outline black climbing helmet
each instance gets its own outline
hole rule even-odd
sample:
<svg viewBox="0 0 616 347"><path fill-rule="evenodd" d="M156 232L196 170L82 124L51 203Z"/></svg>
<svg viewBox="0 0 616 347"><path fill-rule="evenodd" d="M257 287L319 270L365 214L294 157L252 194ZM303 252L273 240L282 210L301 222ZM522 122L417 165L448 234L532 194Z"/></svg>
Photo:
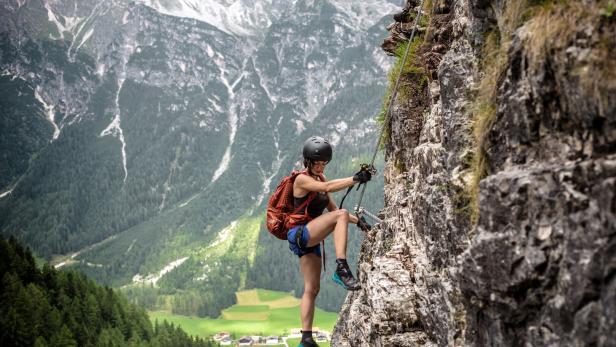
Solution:
<svg viewBox="0 0 616 347"><path fill-rule="evenodd" d="M324 161L329 162L332 158L332 148L328 141L321 137L317 136L313 136L306 140L303 147L303 157L308 160L313 161Z"/></svg>

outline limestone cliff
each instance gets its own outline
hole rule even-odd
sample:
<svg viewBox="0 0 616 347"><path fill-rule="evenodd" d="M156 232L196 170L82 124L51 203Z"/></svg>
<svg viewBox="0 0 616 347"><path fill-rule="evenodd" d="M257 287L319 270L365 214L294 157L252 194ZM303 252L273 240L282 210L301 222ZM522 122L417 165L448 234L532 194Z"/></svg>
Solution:
<svg viewBox="0 0 616 347"><path fill-rule="evenodd" d="M357 272L363 287L347 297L334 332L333 346L616 346L616 60L612 55L616 47L616 14L614 1L433 0L424 4L425 28L412 48L410 66L398 66L403 72L403 83L387 126L384 221L364 236ZM410 30L407 23L395 23L388 28L392 34L383 45L385 50L397 55ZM419 1L408 1L411 14L395 16L401 22L413 13Z"/></svg>

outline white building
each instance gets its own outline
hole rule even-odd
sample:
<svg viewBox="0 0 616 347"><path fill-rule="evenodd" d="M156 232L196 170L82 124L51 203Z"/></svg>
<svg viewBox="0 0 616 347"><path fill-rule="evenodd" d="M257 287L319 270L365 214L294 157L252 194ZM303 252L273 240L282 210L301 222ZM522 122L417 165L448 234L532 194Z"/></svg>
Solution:
<svg viewBox="0 0 616 347"><path fill-rule="evenodd" d="M228 332L220 332L216 334L215 334L213 338L215 341L219 342L226 338L230 338L230 333Z"/></svg>
<svg viewBox="0 0 616 347"><path fill-rule="evenodd" d="M328 339L329 341L329 334L328 334L324 332L317 332L315 336L315 341L318 342L326 342Z"/></svg>
<svg viewBox="0 0 616 347"><path fill-rule="evenodd" d="M271 345L280 344L280 341L278 336L268 336L266 339L266 345Z"/></svg>

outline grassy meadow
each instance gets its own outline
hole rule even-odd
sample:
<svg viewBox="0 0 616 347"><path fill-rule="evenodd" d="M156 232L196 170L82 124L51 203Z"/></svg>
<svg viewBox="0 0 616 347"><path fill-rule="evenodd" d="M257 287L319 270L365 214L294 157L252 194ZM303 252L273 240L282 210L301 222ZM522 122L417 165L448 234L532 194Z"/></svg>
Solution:
<svg viewBox="0 0 616 347"><path fill-rule="evenodd" d="M263 336L274 335L279 336L288 333L295 328L301 328L300 313L300 300L288 293L258 289L236 292L237 304L223 310L220 318L216 319L183 316L161 311L148 312L152 321L160 321L165 320L179 326L189 334L203 337L207 337L222 331L230 332L238 338L245 335L259 335ZM338 314L321 310L317 308L315 312L314 326L324 331L332 332ZM324 347L330 344L319 344Z"/></svg>

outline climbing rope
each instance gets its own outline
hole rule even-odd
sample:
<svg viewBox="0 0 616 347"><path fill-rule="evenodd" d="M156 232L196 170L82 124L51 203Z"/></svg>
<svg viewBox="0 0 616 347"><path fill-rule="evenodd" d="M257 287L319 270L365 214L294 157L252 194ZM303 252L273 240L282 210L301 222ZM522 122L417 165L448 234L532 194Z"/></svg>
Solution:
<svg viewBox="0 0 616 347"><path fill-rule="evenodd" d="M373 168L374 164L382 139L386 127L389 121L392 105L395 100L401 79L403 68L405 65L416 31L418 25L422 15L422 11L424 0L421 0L414 22L413 27L403 58L395 85L390 98L381 130L379 135L377 141L369 168ZM364 183L360 196L354 212L358 218L363 210L361 205L366 187Z"/></svg>

